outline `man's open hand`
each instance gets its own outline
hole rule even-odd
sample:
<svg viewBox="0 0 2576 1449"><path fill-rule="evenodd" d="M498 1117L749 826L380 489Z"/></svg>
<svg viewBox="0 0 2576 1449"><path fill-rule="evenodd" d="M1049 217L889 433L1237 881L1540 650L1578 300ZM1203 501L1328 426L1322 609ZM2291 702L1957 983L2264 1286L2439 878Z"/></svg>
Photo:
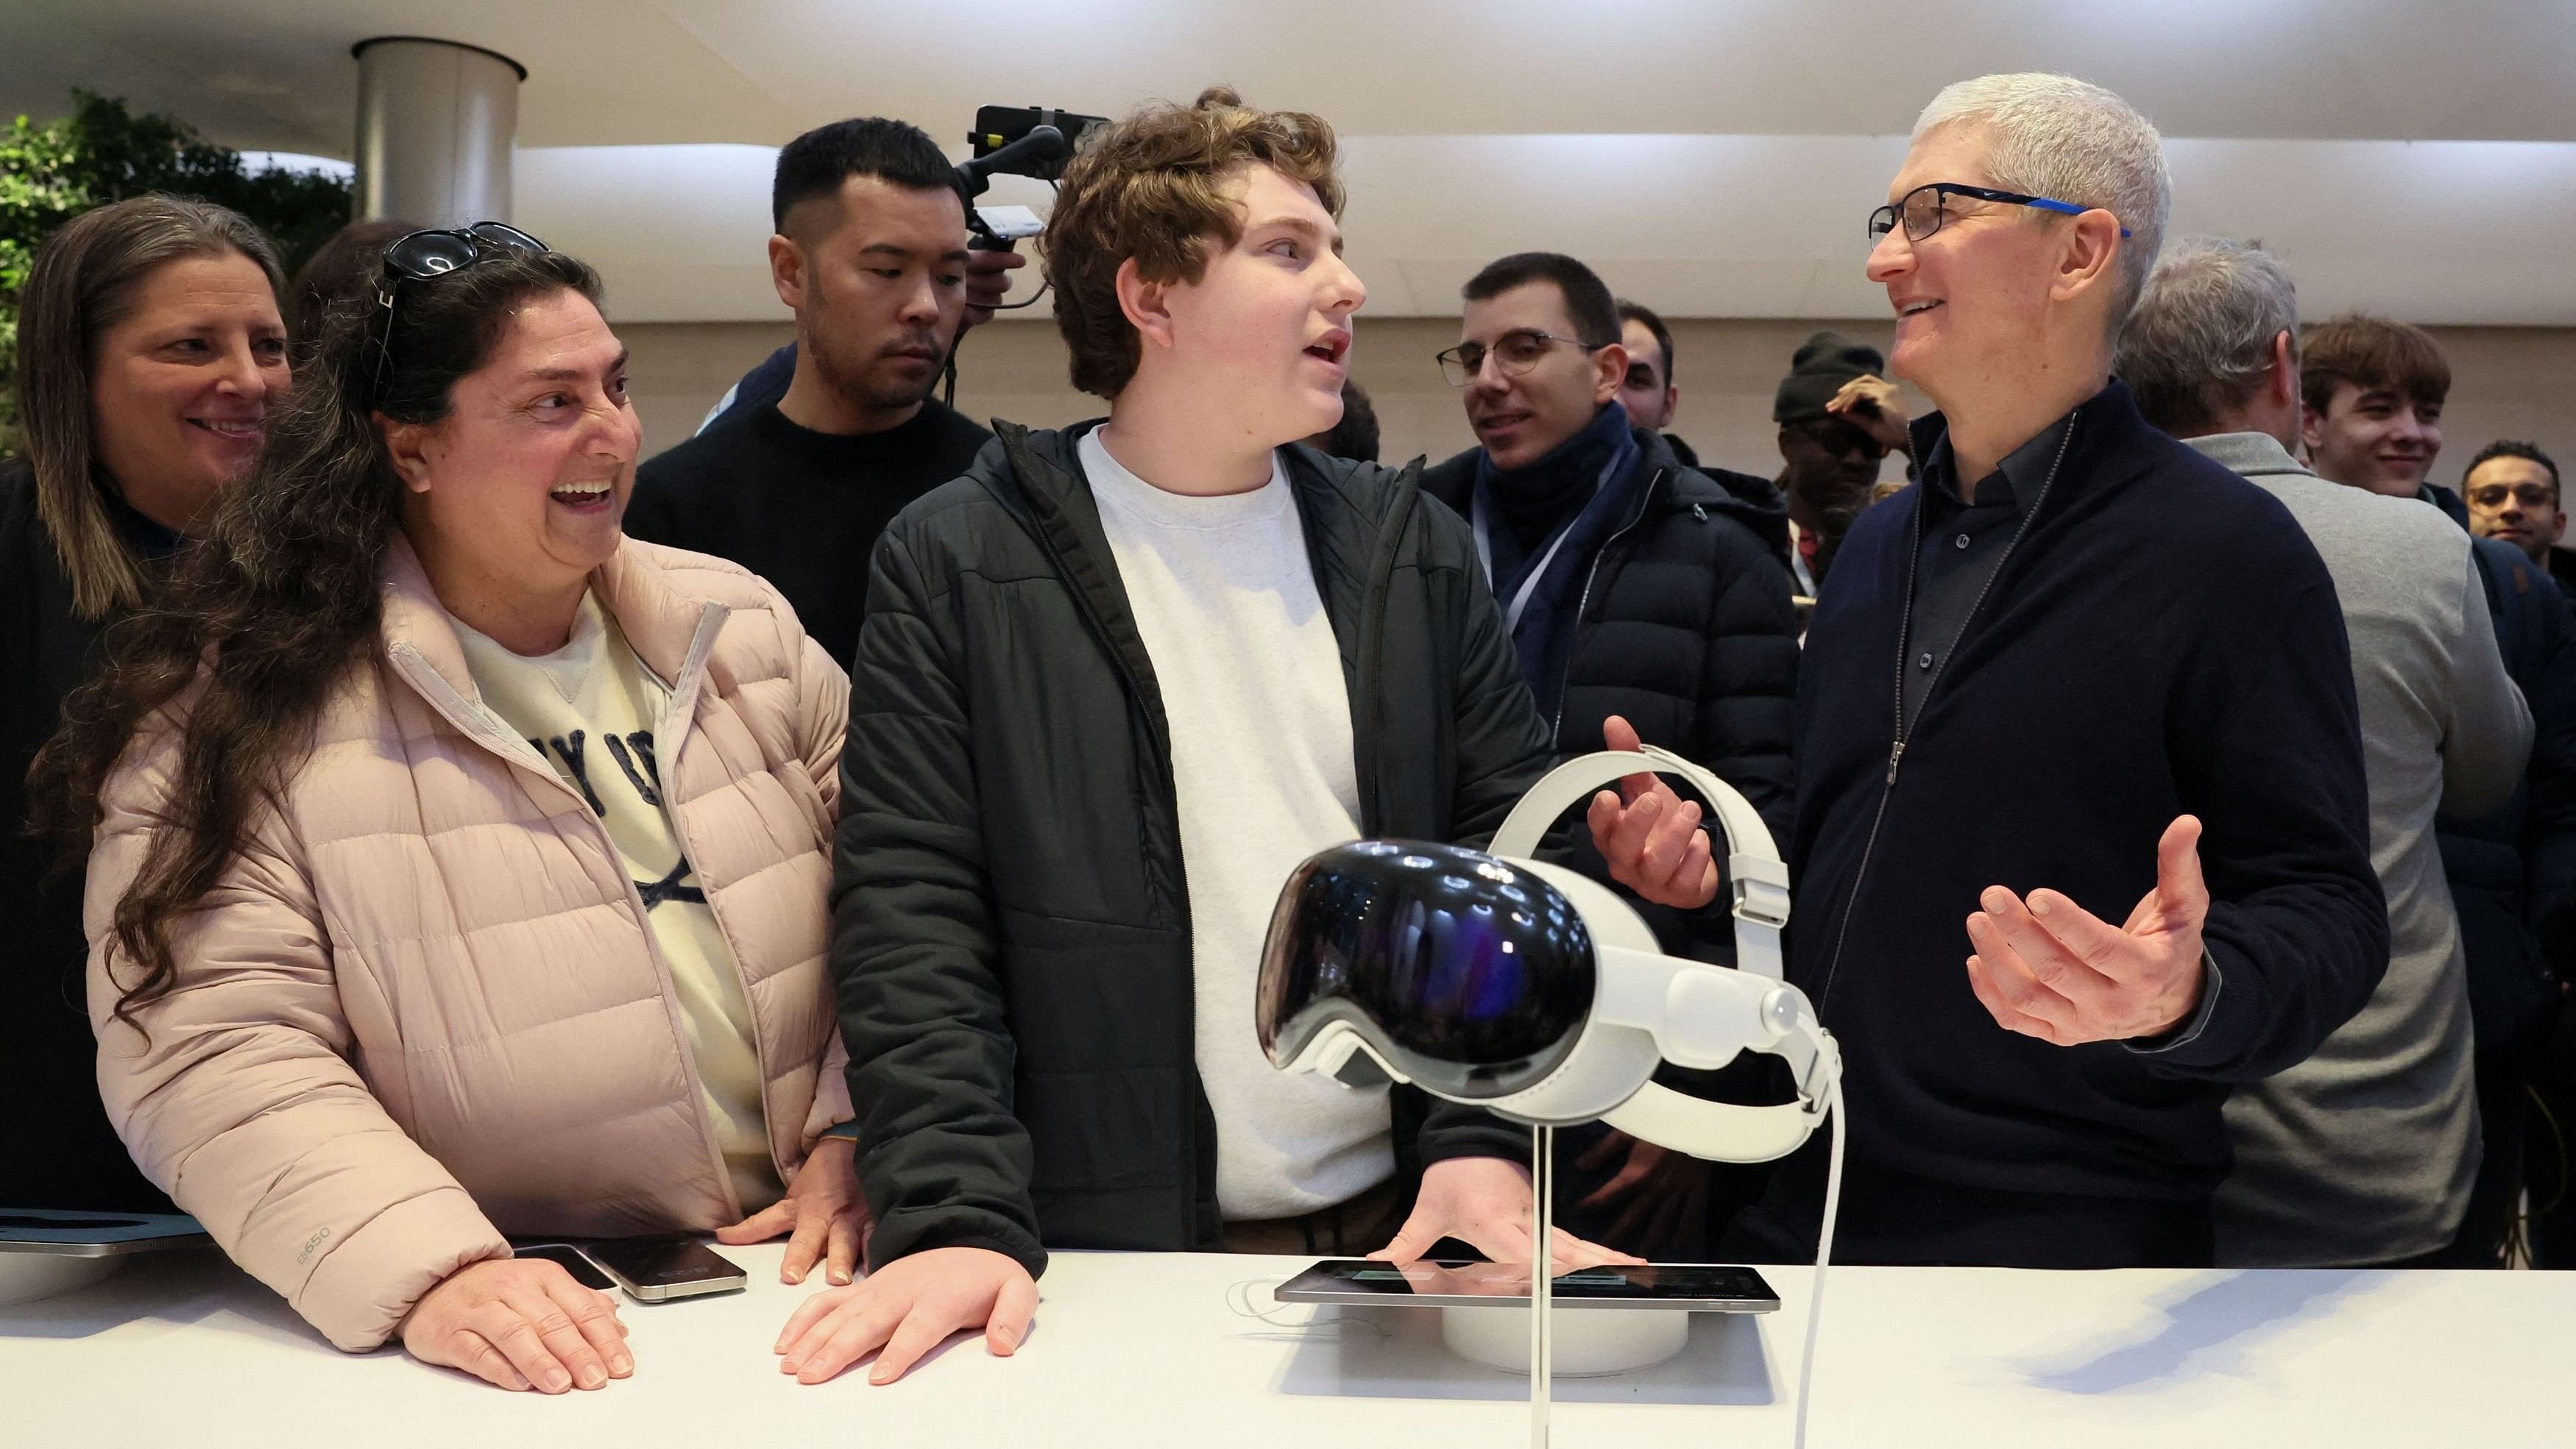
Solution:
<svg viewBox="0 0 2576 1449"><path fill-rule="evenodd" d="M2114 928L2058 891L2034 890L2026 902L2000 886L1987 888L1966 926L1976 952L1965 962L1973 991L2003 1028L2063 1046L2156 1036L2186 1020L2199 1003L2204 973L2203 927L2211 903L2196 852L2202 825L2186 814L2169 825L2158 846L2157 885L2136 906L2124 927Z"/></svg>
<svg viewBox="0 0 2576 1449"><path fill-rule="evenodd" d="M1720 878L1699 804L1683 801L1657 774L1643 772L1621 778L1616 792L1605 790L1596 794L1586 820L1614 881L1655 904L1694 910L1714 899ZM1603 724L1606 749L1631 753L1641 747L1638 733L1622 716L1612 715Z"/></svg>

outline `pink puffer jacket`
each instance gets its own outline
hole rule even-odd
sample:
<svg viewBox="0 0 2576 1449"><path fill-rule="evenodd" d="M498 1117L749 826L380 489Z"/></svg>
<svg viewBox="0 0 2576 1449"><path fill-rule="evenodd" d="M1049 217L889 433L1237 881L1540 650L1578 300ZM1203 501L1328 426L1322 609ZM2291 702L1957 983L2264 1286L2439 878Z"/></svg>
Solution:
<svg viewBox="0 0 2576 1449"><path fill-rule="evenodd" d="M462 1264L509 1254L503 1233L611 1236L720 1226L742 1216L697 1090L672 989L636 892L597 819L513 731L482 709L451 625L409 545L398 538L385 570L382 643L324 709L311 753L200 911L174 925L178 987L139 1012L149 1041L115 1020L113 908L142 865L177 763L179 702L146 725L109 782L88 875L89 998L106 1109L140 1166L247 1268L343 1349L380 1345L424 1292ZM674 687L661 761L682 836L747 988L775 1165L788 1180L822 1130L851 1116L826 961L829 852L847 707L847 680L769 585L729 562L628 541L591 582L645 664Z"/></svg>

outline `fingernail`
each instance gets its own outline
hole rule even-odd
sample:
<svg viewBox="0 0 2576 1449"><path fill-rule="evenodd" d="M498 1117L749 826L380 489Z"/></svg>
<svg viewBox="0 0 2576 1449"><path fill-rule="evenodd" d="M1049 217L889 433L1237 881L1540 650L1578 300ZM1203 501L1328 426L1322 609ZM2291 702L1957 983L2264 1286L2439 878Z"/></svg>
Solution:
<svg viewBox="0 0 2576 1449"><path fill-rule="evenodd" d="M597 1366L585 1366L579 1371L578 1380L583 1388L596 1388L605 1383L607 1378L606 1371Z"/></svg>
<svg viewBox="0 0 2576 1449"><path fill-rule="evenodd" d="M790 1269L785 1271L783 1275L785 1282L791 1285L801 1284L806 1275L805 1270L797 1269Z"/></svg>
<svg viewBox="0 0 2576 1449"><path fill-rule="evenodd" d="M620 1354L613 1359L611 1364L612 1372L618 1376L624 1376L632 1373L634 1365L631 1356Z"/></svg>
<svg viewBox="0 0 2576 1449"><path fill-rule="evenodd" d="M783 1358L780 1368L782 1373L789 1374L797 1374L801 1369L801 1361L793 1357Z"/></svg>
<svg viewBox="0 0 2576 1449"><path fill-rule="evenodd" d="M829 1281L837 1285L847 1285L852 1282L852 1275L845 1270L835 1268L828 1271Z"/></svg>
<svg viewBox="0 0 2576 1449"><path fill-rule="evenodd" d="M892 1376L881 1370L871 1370L869 1378L870 1385L881 1386L892 1381Z"/></svg>
<svg viewBox="0 0 2576 1449"><path fill-rule="evenodd" d="M545 1387L550 1391L561 1391L567 1388L571 1382L568 1377L561 1369L554 1369L546 1372L544 1376Z"/></svg>
<svg viewBox="0 0 2576 1449"><path fill-rule="evenodd" d="M2051 911L2051 904L2045 895L2034 895L2029 900L2029 907L2035 915L2048 915Z"/></svg>

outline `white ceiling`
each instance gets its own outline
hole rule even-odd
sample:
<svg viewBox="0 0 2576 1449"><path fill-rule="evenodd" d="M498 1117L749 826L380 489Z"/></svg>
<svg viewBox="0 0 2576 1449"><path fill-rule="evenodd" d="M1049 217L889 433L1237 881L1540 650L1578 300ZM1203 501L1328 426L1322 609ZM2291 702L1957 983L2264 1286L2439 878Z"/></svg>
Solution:
<svg viewBox="0 0 2576 1449"><path fill-rule="evenodd" d="M2492 0L2437 9L2423 0L1919 0L1591 0L1046 0L1023 6L809 0L0 0L0 112L58 113L74 83L178 114L234 146L348 156L356 92L351 43L376 34L426 34L494 48L523 63L517 220L603 267L617 314L632 320L775 319L761 259L771 148L803 128L850 113L900 114L953 142L981 103L1049 104L1110 114L1223 79L1260 104L1317 110L1346 136L1350 251L1381 315L1453 313L1457 285L1492 255L1537 246L1585 255L1620 290L1676 315L1863 317L1885 305L1860 276L1862 218L1882 194L1914 113L1943 81L1997 69L2064 69L2119 89L2172 137L2177 229L2262 236L2292 263L2311 314L2363 305L2426 322L2576 325L2576 273L2563 264L2576 215L2576 0ZM992 200L1042 202L1044 189L1003 182Z"/></svg>

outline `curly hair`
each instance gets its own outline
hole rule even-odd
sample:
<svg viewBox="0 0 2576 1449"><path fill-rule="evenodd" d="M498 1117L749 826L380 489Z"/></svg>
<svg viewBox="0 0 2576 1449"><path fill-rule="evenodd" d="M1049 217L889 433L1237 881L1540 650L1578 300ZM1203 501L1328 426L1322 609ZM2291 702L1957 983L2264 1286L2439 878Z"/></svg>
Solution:
<svg viewBox="0 0 2576 1449"><path fill-rule="evenodd" d="M176 986L172 923L204 902L310 747L313 728L332 694L379 637L382 563L401 522L402 488L376 418L430 425L448 416L455 382L488 360L522 303L569 290L597 301L600 281L584 262L553 252L484 262L408 288L388 345L380 354L373 317L359 309L330 309L318 348L281 412L271 414L267 438L251 474L219 496L204 537L181 552L164 586L102 635L103 668L64 702L61 728L39 751L30 773L33 827L84 853L102 816L101 793L136 734L165 707L174 714L180 753L164 811L136 880L114 907L114 943L137 977L122 993L115 1014L121 1020Z"/></svg>
<svg viewBox="0 0 2576 1449"><path fill-rule="evenodd" d="M1169 284L1197 282L1214 251L1239 242L1246 217L1226 185L1241 169L1259 163L1312 188L1326 209L1338 217L1345 198L1337 172L1337 145L1329 124L1311 114L1250 109L1231 88L1212 87L1188 107L1157 103L1093 134L1066 169L1045 238L1045 274L1056 294L1055 316L1070 353L1070 378L1078 390L1114 399L1132 379L1142 356L1139 336L1120 306L1115 283L1121 265L1132 256L1145 279Z"/></svg>

